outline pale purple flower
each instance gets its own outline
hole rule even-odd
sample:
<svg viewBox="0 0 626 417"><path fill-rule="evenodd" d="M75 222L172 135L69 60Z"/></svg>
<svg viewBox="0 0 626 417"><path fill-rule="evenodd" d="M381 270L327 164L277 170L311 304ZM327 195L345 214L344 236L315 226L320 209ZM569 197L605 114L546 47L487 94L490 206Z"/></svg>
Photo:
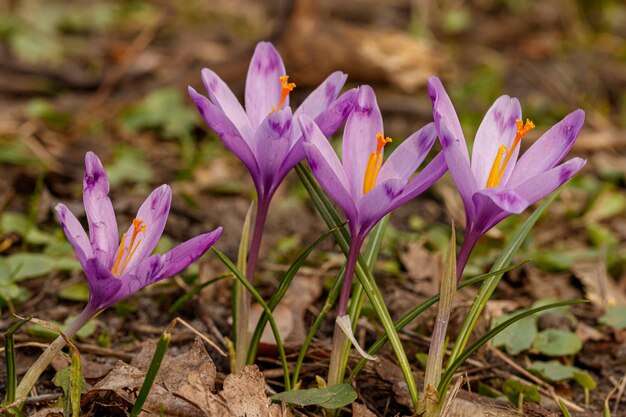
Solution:
<svg viewBox="0 0 626 417"><path fill-rule="evenodd" d="M374 92L369 86L361 86L358 92L357 101L352 112L347 120L343 136L341 162L321 129L308 116L301 116L299 120L304 136L304 147L310 168L320 185L343 210L349 221L349 226L353 240L361 241L381 218L396 208L412 199L427 189L443 175L447 169L443 155L438 155L420 172L412 177L427 156L436 138L435 125L430 123L404 140L383 164L384 145L392 139L384 137L382 118Z"/></svg>
<svg viewBox="0 0 626 417"><path fill-rule="evenodd" d="M304 158L300 129L297 123L292 123L292 118L304 114L313 118L325 134L330 135L340 126L350 112L354 102L356 91L350 90L337 99L348 75L338 71L333 73L305 99L293 113L289 103L289 93L296 85L288 82L285 67L279 54L270 42L261 42L257 45L248 70L245 89L245 111L230 89L216 73L208 69L202 70L202 79L208 94L208 99L189 86L189 94L210 128L215 131L224 143L247 167L255 184L260 204L269 200L288 172Z"/></svg>
<svg viewBox="0 0 626 417"><path fill-rule="evenodd" d="M149 285L178 273L200 257L214 244L221 234L221 227L212 232L195 237L179 245L162 255L157 254L151 255L163 232L169 212L171 200L171 190L169 186L163 185L153 191L139 209L136 217L127 232L119 240L117 222L111 201L108 196L109 190L109 183L107 175L98 157L92 152L87 152L85 159L86 170L83 183L83 200L89 228L88 236L79 221L65 205L57 204L56 210L67 238L74 248L77 257L84 270L90 289L90 297L83 316L89 317Z"/></svg>
<svg viewBox="0 0 626 417"><path fill-rule="evenodd" d="M584 123L584 112L579 109L571 113L545 133L518 159L521 138L535 125L528 120L523 124L519 100L506 96L499 97L486 114L476 134L471 161L459 120L450 99L438 77L430 77L428 84L429 92L433 105L433 117L449 169L464 204L466 217L466 234L459 254L457 272L460 278L472 248L483 234L509 215L521 213L529 206L551 193L582 169L586 161L580 158L574 158L557 166L572 147Z"/></svg>

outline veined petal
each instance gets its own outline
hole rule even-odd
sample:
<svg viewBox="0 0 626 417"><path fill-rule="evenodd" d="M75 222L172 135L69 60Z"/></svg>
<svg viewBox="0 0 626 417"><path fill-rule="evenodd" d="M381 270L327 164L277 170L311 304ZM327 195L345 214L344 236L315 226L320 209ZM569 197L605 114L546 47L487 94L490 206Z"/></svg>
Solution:
<svg viewBox="0 0 626 417"><path fill-rule="evenodd" d="M434 124L430 123L426 126L414 133L397 147L382 166L378 178L378 182L383 182L389 179L399 179L408 180L415 172L419 167L431 149L437 136Z"/></svg>
<svg viewBox="0 0 626 417"><path fill-rule="evenodd" d="M195 104L198 109L210 128L216 132L227 148L237 156L247 167L255 181L259 175L259 168L251 149L247 142L242 138L242 134L221 110L214 105L205 97L196 92L192 87L188 87L189 93Z"/></svg>
<svg viewBox="0 0 626 417"><path fill-rule="evenodd" d="M494 103L486 114L476 134L473 146L471 168L478 187L485 188L492 167L501 145L505 146L510 150L516 136L517 129L516 120L522 119L520 103L517 99L506 96L501 96ZM516 146L508 163L501 180L501 184L505 184L516 162L520 146Z"/></svg>
<svg viewBox="0 0 626 417"><path fill-rule="evenodd" d="M471 207L473 206L472 197L479 187L477 185L470 167L469 160L464 153L463 149L467 150L463 139L459 140L454 137L448 128L446 123L440 123L435 117L435 124L437 128L439 138L442 145L448 168L466 208L466 212L471 212Z"/></svg>
<svg viewBox="0 0 626 417"><path fill-rule="evenodd" d="M62 226L62 228L68 240L73 247L77 257L83 269L86 269L87 263L88 260L94 258L93 251L87 235L83 227L71 211L64 204L58 204L55 208Z"/></svg>
<svg viewBox="0 0 626 417"><path fill-rule="evenodd" d="M156 246L163 232L170 208L172 195L171 188L167 185L162 185L154 190L147 198L139 209L135 219L142 220L145 230L137 234L134 246L131 244L136 225L131 225L126 234L124 242L124 247L126 251L136 247L130 259L126 261L127 255L124 256L123 265L126 265L122 269L127 270L133 268L136 264L149 256Z"/></svg>
<svg viewBox="0 0 626 417"><path fill-rule="evenodd" d="M498 187L494 187L478 191L473 197L473 199L479 212L481 206L485 206L483 199L490 199L499 209L511 214L518 214L525 210L530 204L528 200L527 200L517 192L515 190L505 189Z"/></svg>
<svg viewBox="0 0 626 417"><path fill-rule="evenodd" d="M273 107L277 107L281 97L282 85L279 77L286 74L285 68L281 57L278 52L272 44L268 42L259 42L256 47L248 71L245 89L245 104L246 112L250 121L252 130L255 130L259 125L272 110ZM289 106L289 96L284 100L284 107Z"/></svg>
<svg viewBox="0 0 626 417"><path fill-rule="evenodd" d="M354 88L349 90L336 99L329 107L315 118L315 122L326 137L332 136L346 119L353 110L358 94L358 88Z"/></svg>
<svg viewBox="0 0 626 417"><path fill-rule="evenodd" d="M109 181L101 162L95 153L87 152L85 159L85 163L86 169L83 184L83 200L88 221L90 238L90 242L93 250L94 256L98 257L105 266L111 266L116 252L118 241L118 233L115 215L111 201L108 196L109 190Z"/></svg>
<svg viewBox="0 0 626 417"><path fill-rule="evenodd" d="M364 85L359 88L357 100L352 112L348 117L344 131L342 146L342 164L350 186L350 192L354 200L358 201L363 194L363 182L370 154L375 152L377 147L376 134L383 132L383 123L381 114L377 103L375 94L371 87Z"/></svg>
<svg viewBox="0 0 626 417"><path fill-rule="evenodd" d="M288 107L282 110L277 110L266 117L256 131L254 142L255 155L263 178L263 187L269 189L274 178L291 147L292 133L292 116L291 109Z"/></svg>
<svg viewBox="0 0 626 417"><path fill-rule="evenodd" d="M415 177L410 180L401 196L395 201L393 209L416 197L428 189L446 173L448 169L444 152L439 152L428 165L421 170Z"/></svg>
<svg viewBox="0 0 626 417"><path fill-rule="evenodd" d="M308 96L296 110L293 117L297 119L300 114L305 114L314 119L327 109L335 100L339 94L347 78L347 74L337 71L330 75L312 92Z"/></svg>
<svg viewBox="0 0 626 417"><path fill-rule="evenodd" d="M441 125L445 124L449 132L448 136L454 139L458 144L460 153L467 161L469 167L469 156L466 143L463 134L462 129L457 114L451 101L439 78L431 76L428 81L428 89L430 98L433 104L433 116L436 126L438 135L441 141Z"/></svg>
<svg viewBox="0 0 626 417"><path fill-rule="evenodd" d="M244 140L250 144L252 140L253 136L247 114L231 90L221 78L216 73L206 68L201 71L202 80L210 99L226 116L234 125L241 134Z"/></svg>
<svg viewBox="0 0 626 417"><path fill-rule="evenodd" d="M406 187L407 183L406 179L394 179L379 182L366 194L361 198L357 205L358 223L360 227L357 233L364 235L384 216L392 210L393 202L401 196Z"/></svg>
<svg viewBox="0 0 626 417"><path fill-rule="evenodd" d="M349 192L347 179L340 162L331 145L314 122L307 115L301 115L298 120L302 131L304 140L303 145L308 161L310 167L316 179L324 190L344 211L350 221L356 221L356 211L354 202Z"/></svg>
<svg viewBox="0 0 626 417"><path fill-rule="evenodd" d="M122 298L118 298L119 293L123 290L123 282L112 274L107 266L103 265L97 258L88 259L88 264L85 269L85 272L90 290L88 305L89 308L97 312L106 308Z"/></svg>
<svg viewBox="0 0 626 417"><path fill-rule="evenodd" d="M515 188L515 191L529 202L529 204L533 204L547 196L567 181L574 175L584 167L586 160L579 158L574 158L556 167L544 172L539 173L523 182Z"/></svg>
<svg viewBox="0 0 626 417"><path fill-rule="evenodd" d="M197 236L179 245L162 255L161 259L162 268L152 281L145 284L148 285L160 280L170 277L180 272L203 255L213 246L220 236L222 231L221 226L213 231L202 235Z"/></svg>
<svg viewBox="0 0 626 417"><path fill-rule="evenodd" d="M585 116L584 111L579 109L571 113L550 129L533 144L520 158L508 182L507 187L511 188L515 188L527 179L552 168L562 160L572 147L583 125Z"/></svg>

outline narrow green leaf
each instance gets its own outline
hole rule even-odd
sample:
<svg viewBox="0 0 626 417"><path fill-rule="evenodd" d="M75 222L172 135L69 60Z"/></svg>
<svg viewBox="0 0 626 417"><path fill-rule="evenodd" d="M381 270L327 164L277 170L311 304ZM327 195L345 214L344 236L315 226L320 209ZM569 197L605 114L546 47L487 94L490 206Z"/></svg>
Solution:
<svg viewBox="0 0 626 417"><path fill-rule="evenodd" d="M378 316L393 349L403 373L414 407L418 405L419 394L408 359L379 289L372 275L368 270L367 265L360 256L355 271L356 275ZM309 171L300 164L295 167L297 173L311 197L317 209L329 228L338 228L342 223L339 216L334 209L331 203L320 189ZM348 231L343 227L332 234L346 256L350 247L350 239Z"/></svg>
<svg viewBox="0 0 626 417"><path fill-rule="evenodd" d="M271 397L272 401L277 402L285 402L292 405L305 406L317 405L326 409L337 409L348 405L355 401L358 397L357 393L351 385L345 384L338 384L322 388L313 388L305 390L296 390L288 391L276 394Z"/></svg>
<svg viewBox="0 0 626 417"><path fill-rule="evenodd" d="M564 417L571 417L571 415L569 411L563 401L559 398L558 400L558 404L563 416Z"/></svg>
<svg viewBox="0 0 626 417"><path fill-rule="evenodd" d="M69 384L69 398L71 406L72 415L76 417L80 417L80 401L83 388L83 384L82 367L80 355L77 350L72 349L71 358L71 362Z"/></svg>
<svg viewBox="0 0 626 417"><path fill-rule="evenodd" d="M233 280L233 324L235 328L235 365L234 372L237 373L246 365L246 357L249 347L249 342L250 334L248 329L249 325L250 298L242 284L237 280ZM241 238L238 251L237 264L238 271L246 271L249 242L251 220L254 203L252 203L247 211L242 229Z"/></svg>
<svg viewBox="0 0 626 417"><path fill-rule="evenodd" d="M286 391L291 389L290 376L287 360L279 330L268 306L260 295L252 285L230 260L229 258L216 248L212 247L213 251L227 268L231 270L235 276L235 277L261 306L268 315L269 322L276 341L277 347L282 364L284 375L285 387Z"/></svg>
<svg viewBox="0 0 626 417"><path fill-rule="evenodd" d="M439 394L443 399L443 394L445 393L454 374L459 367L477 350L491 339L497 334L512 324L524 318L545 310L556 308L568 305L572 305L586 303L588 300L568 300L538 307L521 312L503 323L490 330L468 347L453 361L449 365L443 374L442 379L438 387Z"/></svg>
<svg viewBox="0 0 626 417"><path fill-rule="evenodd" d="M440 295L436 294L405 314L395 325L395 329L399 331L409 324L423 312L439 301ZM504 274L504 273L517 268L525 263L525 261L515 265L496 271L470 278L464 280L459 283L457 287L457 291L466 287L482 281L499 274ZM369 348L368 353L372 355L377 353L388 340L387 334L384 334ZM351 374L348 381L353 381L356 376L366 364L366 360L361 360L354 369Z"/></svg>
<svg viewBox="0 0 626 417"><path fill-rule="evenodd" d="M270 299L267 303L270 310L273 311L283 298L296 275L312 251L335 230L332 230L325 233L303 251L285 273L278 287ZM268 314L264 311L260 317L251 339L248 354L248 364L254 363L260 339L268 321Z"/></svg>
<svg viewBox="0 0 626 417"><path fill-rule="evenodd" d="M434 329L433 330L424 380L424 400L426 403L426 409L437 409L438 405L434 404L429 404L433 397L429 396L425 396L428 385L436 387L439 383L441 377L447 327L457 287L456 282L456 233L453 225L447 252L441 277L440 292L441 300L438 305L438 311Z"/></svg>
<svg viewBox="0 0 626 417"><path fill-rule="evenodd" d="M138 395L130 414L131 417L137 417L141 411L144 404L150 392L168 348L171 338L171 332L176 322L174 320L163 333L159 341L156 346L155 352L153 356Z"/></svg>
<svg viewBox="0 0 626 417"><path fill-rule="evenodd" d="M14 334L26 323L31 320L32 317L28 317L18 321L9 327L9 329L4 334L5 344L5 361L7 373L7 391L5 400L6 404L12 404L16 399L16 394L17 378L15 358L15 353Z"/></svg>
<svg viewBox="0 0 626 417"><path fill-rule="evenodd" d="M503 274L497 274L492 277L483 283L467 315L452 349L448 367L456 360L464 349L479 318L487 302L490 298L502 278ZM536 209L522 225L511 238L491 268L492 271L502 269L508 265L519 248L522 244L534 225L545 210L556 198L564 186L563 186L550 196L544 200L542 204Z"/></svg>

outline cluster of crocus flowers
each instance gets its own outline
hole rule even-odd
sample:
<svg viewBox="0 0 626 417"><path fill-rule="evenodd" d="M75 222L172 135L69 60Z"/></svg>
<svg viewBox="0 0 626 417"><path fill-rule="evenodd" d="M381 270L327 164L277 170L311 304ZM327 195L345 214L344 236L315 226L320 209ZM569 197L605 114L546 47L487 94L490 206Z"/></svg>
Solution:
<svg viewBox="0 0 626 417"><path fill-rule="evenodd" d="M261 41L256 48L250 63L245 86L245 111L230 89L216 73L206 68L201 72L208 99L189 86L189 94L209 127L216 132L223 142L248 168L256 188L258 202L255 227L250 242L246 275L251 281L254 271L262 233L270 201L275 191L289 171L304 158L300 128L294 121L300 115L307 115L315 120L325 134L330 135L345 121L353 106L356 90L351 90L338 97L348 75L338 72L331 73L302 103L296 110L292 112L289 94L297 85L289 81L282 58L271 43Z"/></svg>
<svg viewBox="0 0 626 417"><path fill-rule="evenodd" d="M374 92L369 86L361 86L352 112L347 120L343 136L341 161L320 129L311 118L304 115L298 119L304 136L304 148L311 171L321 186L343 210L348 220L351 242L337 310L337 323L348 322L347 326L336 326L329 372L329 384L341 383L343 377L342 358L346 344L344 332L350 329L350 318L346 315L355 267L362 244L371 229L387 214L425 191L445 173L447 168L443 155L438 155L417 174L413 176L428 154L436 139L435 127L432 123L417 131L399 145L383 164L384 146L392 140L384 135L382 118Z"/></svg>
<svg viewBox="0 0 626 417"><path fill-rule="evenodd" d="M586 161L580 158L573 158L562 164L558 165L572 147L582 127L585 113L579 109L569 114L545 133L518 159L522 139L535 125L530 119L523 122L519 100L505 96L498 98L486 114L476 134L473 146L471 161L458 117L450 99L438 77L430 77L428 84L429 93L433 104L433 115L436 128L450 172L465 206L466 222L466 233L457 261L457 275L459 280L473 248L480 237L503 219L512 214L518 214L534 203L545 197L567 181L583 167Z"/></svg>

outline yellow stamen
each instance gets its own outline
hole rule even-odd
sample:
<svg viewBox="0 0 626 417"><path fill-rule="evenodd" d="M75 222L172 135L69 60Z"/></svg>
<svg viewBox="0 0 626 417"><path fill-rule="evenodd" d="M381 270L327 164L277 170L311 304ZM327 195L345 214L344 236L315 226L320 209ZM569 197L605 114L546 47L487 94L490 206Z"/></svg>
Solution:
<svg viewBox="0 0 626 417"><path fill-rule="evenodd" d="M370 153L364 176L363 189L363 194L366 194L374 188L378 176L382 165L382 161L383 157L381 153L386 144L392 142L391 137L383 137L383 133L381 132L376 135L377 145L376 152Z"/></svg>
<svg viewBox="0 0 626 417"><path fill-rule="evenodd" d="M499 185L508 164L516 148L520 143L522 138L535 127L534 123L529 119L526 119L525 123L521 120L516 120L517 130L515 139L510 149L508 149L505 145L501 145L495 158L486 184L487 188L495 187Z"/></svg>
<svg viewBox="0 0 626 417"><path fill-rule="evenodd" d="M279 77L281 84L282 89L281 92L281 96L277 107L272 107L270 114L277 110L277 109L281 109L283 105L285 100L288 96L291 91L296 87L296 83L288 83L289 76L285 75Z"/></svg>
<svg viewBox="0 0 626 417"><path fill-rule="evenodd" d="M111 270L111 273L119 277L120 277L123 272L134 255L141 242L140 238L135 245L138 234L146 231L146 227L141 219L133 219L133 232L129 246L123 264L122 259L124 258L126 233L123 234L121 240L117 253L114 265Z"/></svg>

